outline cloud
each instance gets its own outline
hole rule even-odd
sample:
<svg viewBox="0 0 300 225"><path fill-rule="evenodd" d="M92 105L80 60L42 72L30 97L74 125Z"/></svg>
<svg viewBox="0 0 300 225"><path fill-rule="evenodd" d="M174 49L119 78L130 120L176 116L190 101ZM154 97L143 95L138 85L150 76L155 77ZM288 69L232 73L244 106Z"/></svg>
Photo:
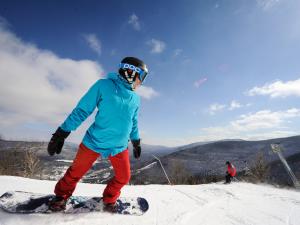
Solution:
<svg viewBox="0 0 300 225"><path fill-rule="evenodd" d="M146 43L151 47L151 53L161 53L165 50L166 46L166 44L162 41L155 39L152 39Z"/></svg>
<svg viewBox="0 0 300 225"><path fill-rule="evenodd" d="M242 106L240 103L234 100L232 101L231 102L229 108L229 110L233 110L239 108L243 107Z"/></svg>
<svg viewBox="0 0 300 225"><path fill-rule="evenodd" d="M250 90L245 94L250 96L263 95L267 95L273 98L283 97L294 96L300 97L300 79L297 80L284 82L283 82L279 80L274 82L270 84L265 84L264 86L260 87L255 87Z"/></svg>
<svg viewBox="0 0 300 225"><path fill-rule="evenodd" d="M18 133L20 129L28 124L42 124L46 127L44 130L49 129L48 126L57 126L62 123L66 116L73 108L83 94L87 91L89 87L101 77L103 73L103 69L98 63L88 60L74 60L67 58L61 58L50 51L40 49L34 45L23 41L8 30L0 26L0 124L1 130L5 130L5 136L24 137L25 135L35 137L35 134L31 133L29 129L24 129L23 133Z"/></svg>
<svg viewBox="0 0 300 225"><path fill-rule="evenodd" d="M10 26L9 22L3 17L0 16L0 28L1 26L4 30L4 28L9 28Z"/></svg>
<svg viewBox="0 0 300 225"><path fill-rule="evenodd" d="M139 19L136 15L137 14L132 14L129 19L128 22L128 24L131 24L133 28L134 29L138 31L141 30L141 27Z"/></svg>
<svg viewBox="0 0 300 225"><path fill-rule="evenodd" d="M196 138L194 138L194 142L199 141L213 141L220 140L233 139L254 140L263 140L275 138L279 138L292 136L300 134L299 133L299 132L286 129L287 130L281 130L279 129L263 131L247 132L247 133L236 130L229 126L224 126L226 127L210 127L201 129L201 131L200 135ZM186 142L189 143L193 143L191 142Z"/></svg>
<svg viewBox="0 0 300 225"><path fill-rule="evenodd" d="M208 80L207 78L204 78L200 79L194 82L194 86L197 88L198 88Z"/></svg>
<svg viewBox="0 0 300 225"><path fill-rule="evenodd" d="M221 111L226 108L226 105L215 103L209 106L209 112L212 116L213 115L217 112Z"/></svg>
<svg viewBox="0 0 300 225"><path fill-rule="evenodd" d="M209 112L209 114L214 115L218 112L220 112L224 110L228 110L230 111L241 108L246 107L252 106L250 105L252 104L247 104L243 105L237 101L236 100L232 100L229 105L225 104L223 104L215 103L210 105L208 110Z"/></svg>
<svg viewBox="0 0 300 225"><path fill-rule="evenodd" d="M282 1L280 0L256 0L257 4L257 6L265 11L272 9L276 5Z"/></svg>
<svg viewBox="0 0 300 225"><path fill-rule="evenodd" d="M100 56L101 54L101 43L100 41L95 34L84 34L83 36L86 41L91 49L95 52Z"/></svg>
<svg viewBox="0 0 300 225"><path fill-rule="evenodd" d="M263 140L275 138L290 137L288 136L299 135L299 131L289 127L292 119L300 119L300 108L290 108L290 109L278 111L263 110L239 116L236 120L229 121L222 126L214 126L201 128L198 133L194 131L192 132L196 135L187 135L176 138L167 138L155 137L155 138L147 136L145 138L148 143L153 143L171 146L175 146L188 144L198 142L215 141L219 140L232 139L255 140ZM223 109L222 105L216 103L215 109Z"/></svg>
<svg viewBox="0 0 300 225"><path fill-rule="evenodd" d="M235 130L242 131L259 130L264 129L279 128L285 123L287 119L291 118L300 117L300 109L294 108L293 108L283 111L279 111L273 112L269 110L265 110L259 111L255 113L250 113L245 115L241 115L239 119L230 123Z"/></svg>
<svg viewBox="0 0 300 225"><path fill-rule="evenodd" d="M266 139L273 138L285 137L299 134L299 132L292 129L288 126L291 119L300 118L300 109L294 108L278 111L264 110L239 116L236 120L230 121L227 125L221 126L210 127L202 128L200 131L200 135L193 140L202 141L210 141L226 139L233 139L256 140L262 140Z"/></svg>
<svg viewBox="0 0 300 225"><path fill-rule="evenodd" d="M153 88L145 86L141 86L137 89L136 93L137 91L137 94L146 99L148 99L148 100L153 98L154 97L160 96L158 95L160 94L153 89Z"/></svg>
<svg viewBox="0 0 300 225"><path fill-rule="evenodd" d="M177 57L182 54L182 51L184 50L180 49L175 49L173 53L173 57Z"/></svg>

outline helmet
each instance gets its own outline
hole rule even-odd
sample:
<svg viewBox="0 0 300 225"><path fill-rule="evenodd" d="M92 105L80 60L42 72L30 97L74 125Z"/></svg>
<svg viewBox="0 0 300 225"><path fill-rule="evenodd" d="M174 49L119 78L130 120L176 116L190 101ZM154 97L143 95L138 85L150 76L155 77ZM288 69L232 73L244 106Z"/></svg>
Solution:
<svg viewBox="0 0 300 225"><path fill-rule="evenodd" d="M133 57L127 57L123 59L119 65L119 73L129 84L133 84L137 78L137 76L142 83L145 79L148 73L148 70L146 64L141 60L137 58Z"/></svg>
<svg viewBox="0 0 300 225"><path fill-rule="evenodd" d="M227 160L225 164L228 165L232 164L228 161Z"/></svg>

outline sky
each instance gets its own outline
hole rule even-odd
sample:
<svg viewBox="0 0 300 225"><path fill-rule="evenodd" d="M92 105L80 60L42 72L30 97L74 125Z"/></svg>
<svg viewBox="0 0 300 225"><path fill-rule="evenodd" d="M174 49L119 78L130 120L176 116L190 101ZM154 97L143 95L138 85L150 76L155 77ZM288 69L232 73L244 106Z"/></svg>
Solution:
<svg viewBox="0 0 300 225"><path fill-rule="evenodd" d="M296 0L238 0L134 1L28 1L0 0L0 135L6 139L15 140L39 140L48 141L55 130L66 118L89 87L99 79L105 77L107 73L117 71L119 62L126 56L135 56L145 61L149 69L149 74L143 86L137 92L142 98L139 119L140 135L143 143L155 145L176 146L197 142L229 139L260 140L264 139L299 135L300 109L300 13L300 2ZM80 143L85 132L93 121L94 113L69 137L68 141Z"/></svg>

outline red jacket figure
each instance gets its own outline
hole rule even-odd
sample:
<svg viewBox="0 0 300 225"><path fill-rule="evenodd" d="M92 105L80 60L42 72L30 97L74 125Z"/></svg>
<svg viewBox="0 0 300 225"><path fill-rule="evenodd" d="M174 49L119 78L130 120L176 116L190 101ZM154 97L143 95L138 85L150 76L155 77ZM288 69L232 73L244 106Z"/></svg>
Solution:
<svg viewBox="0 0 300 225"><path fill-rule="evenodd" d="M230 174L233 178L236 174L236 169L233 164L229 163L227 166L227 170L228 174Z"/></svg>
<svg viewBox="0 0 300 225"><path fill-rule="evenodd" d="M225 179L227 180L225 182L226 184L231 182L232 176L233 178L236 174L236 169L234 165L228 161L226 162L227 168Z"/></svg>

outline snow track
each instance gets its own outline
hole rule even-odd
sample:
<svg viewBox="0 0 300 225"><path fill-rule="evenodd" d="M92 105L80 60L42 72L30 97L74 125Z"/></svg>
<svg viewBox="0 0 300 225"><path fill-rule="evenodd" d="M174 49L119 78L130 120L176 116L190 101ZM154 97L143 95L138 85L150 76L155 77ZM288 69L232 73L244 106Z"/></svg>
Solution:
<svg viewBox="0 0 300 225"><path fill-rule="evenodd" d="M115 225L207 225L277 225L299 225L300 217L300 193L293 190L280 189L265 185L257 185L245 183L235 183L228 185L224 185L220 183L215 184L197 185L179 185L175 186L163 185L126 186L121 194L124 196L140 196L144 197L148 200L150 207L147 213L142 216L131 216L113 215L106 213L93 213L73 215L56 214L46 215L37 214L31 215L22 215L8 214L0 211L0 225L30 224L77 225L92 225L96 224ZM28 191L47 194L52 193L56 182L48 181L42 181L16 177L0 176L0 194L10 190L15 190ZM75 195L91 195L89 196L101 195L105 185L86 184L80 183L77 187Z"/></svg>

